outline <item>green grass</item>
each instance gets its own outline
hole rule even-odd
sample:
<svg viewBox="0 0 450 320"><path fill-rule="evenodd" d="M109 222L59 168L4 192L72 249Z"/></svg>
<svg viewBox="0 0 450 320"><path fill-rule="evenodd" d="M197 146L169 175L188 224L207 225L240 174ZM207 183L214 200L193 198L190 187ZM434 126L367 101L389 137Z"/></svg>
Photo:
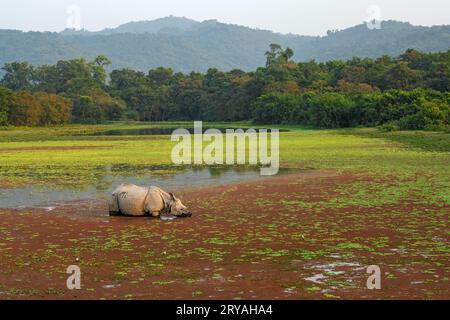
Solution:
<svg viewBox="0 0 450 320"><path fill-rule="evenodd" d="M379 130L370 128L362 129L342 130L342 132L347 132L351 134L366 137L386 139L391 141L405 144L414 147L429 151L435 151L450 152L450 132L438 132L416 131L405 131L383 132Z"/></svg>
<svg viewBox="0 0 450 320"><path fill-rule="evenodd" d="M449 201L448 189L450 157L449 158L450 142L449 134L424 132L405 132L383 133L373 129L315 130L292 126L281 126L292 131L281 133L280 142L281 167L303 169L333 169L373 176L374 182L355 182L341 191L341 197L327 204L341 207L350 201L369 206L390 201L395 203L405 195L421 193L426 191L432 201L443 198ZM16 186L34 184L60 186L76 186L94 184L108 174L128 174L137 175L149 172L165 174L180 169L171 165L171 152L174 145L169 136L79 136L82 134L117 129L133 129L151 127L167 127L171 128L192 127L193 123L189 122L168 123L114 123L103 125L72 125L41 128L22 128L0 131L0 180L3 186ZM228 127L249 127L250 123L205 123L204 126ZM383 177L395 177L395 183L382 183Z"/></svg>

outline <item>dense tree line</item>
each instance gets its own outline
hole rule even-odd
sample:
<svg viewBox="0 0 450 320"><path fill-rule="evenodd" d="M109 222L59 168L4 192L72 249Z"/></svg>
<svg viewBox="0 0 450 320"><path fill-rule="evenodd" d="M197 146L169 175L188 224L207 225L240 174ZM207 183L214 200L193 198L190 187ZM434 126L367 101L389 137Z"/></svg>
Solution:
<svg viewBox="0 0 450 320"><path fill-rule="evenodd" d="M239 70L224 72L211 68L205 74L193 72L189 74L176 73L166 68L157 68L145 73L128 69L114 70L107 76L106 67L111 63L105 56L99 56L91 62L81 59L59 62L55 65L45 65L35 68L27 63L11 63L4 66L5 75L0 83L4 88L0 88L0 125L42 125L69 122L97 123L107 120L117 120L126 119L148 121L179 120L230 121L253 120L259 123L284 123L309 125L324 128L385 125L406 129L439 129L449 126L450 102L450 51L437 53L424 53L411 49L395 59L386 55L377 59L357 58L347 61L338 60L321 63L313 61L296 63L291 60L294 54L291 49L272 44L266 54L267 66L250 73Z"/></svg>
<svg viewBox="0 0 450 320"><path fill-rule="evenodd" d="M43 92L15 91L0 87L0 126L6 126L10 125L19 126L41 126L65 123L70 121L71 117L72 104L67 100L60 96Z"/></svg>

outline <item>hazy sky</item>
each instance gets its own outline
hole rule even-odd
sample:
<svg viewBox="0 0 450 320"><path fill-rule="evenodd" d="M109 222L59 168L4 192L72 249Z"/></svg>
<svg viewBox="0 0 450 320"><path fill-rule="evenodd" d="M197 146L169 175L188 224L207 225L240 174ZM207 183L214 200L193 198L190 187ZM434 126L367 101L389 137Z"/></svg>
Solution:
<svg viewBox="0 0 450 320"><path fill-rule="evenodd" d="M450 24L450 0L219 0L82 0L1 0L0 29L13 29L43 31L61 31L76 20L69 18L68 9L74 5L80 8L81 27L92 31L116 26L129 21L149 20L170 15L183 16L197 20L216 19L222 22L242 25L285 33L292 33L308 35L321 35L330 29L341 29L361 23L371 16L377 18L377 9L372 9L374 5L378 7L380 16L382 20L393 19L423 25L431 25Z"/></svg>

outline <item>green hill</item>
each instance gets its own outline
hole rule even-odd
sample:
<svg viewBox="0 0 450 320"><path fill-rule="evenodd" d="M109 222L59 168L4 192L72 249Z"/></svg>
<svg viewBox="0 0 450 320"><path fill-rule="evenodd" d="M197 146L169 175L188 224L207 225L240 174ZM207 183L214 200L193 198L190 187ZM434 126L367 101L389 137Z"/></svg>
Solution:
<svg viewBox="0 0 450 320"><path fill-rule="evenodd" d="M184 72L197 71L204 71L211 67L216 67L225 71L237 68L248 71L264 65L266 59L261 53L266 51L270 43L278 43L285 47L290 46L296 53L295 60L302 61L313 59L320 61L335 59L348 59L354 56L374 58L383 55L397 56L410 47L426 52L443 51L449 49L450 39L450 26L422 27L400 22L384 21L380 30L370 30L363 24L340 31L331 32L325 37L316 37L281 34L234 25L220 23L215 20L199 22L185 18L169 17L152 21L131 22L112 29L107 29L97 32L66 30L60 33L42 32L24 32L12 30L0 30L0 64L16 61L27 61L35 65L52 64L58 61L81 57L91 59L100 54L108 56L113 62L112 68L130 68L144 71L161 66Z"/></svg>

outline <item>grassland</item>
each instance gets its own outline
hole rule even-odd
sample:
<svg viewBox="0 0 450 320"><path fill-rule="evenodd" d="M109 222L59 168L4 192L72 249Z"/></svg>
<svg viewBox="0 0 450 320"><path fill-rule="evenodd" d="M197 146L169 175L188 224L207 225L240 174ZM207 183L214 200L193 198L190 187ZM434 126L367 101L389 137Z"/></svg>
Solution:
<svg viewBox="0 0 450 320"><path fill-rule="evenodd" d="M78 185L89 182L108 171L118 173L129 171L136 173L148 170L165 172L176 168L171 167L171 150L175 143L167 136L89 136L85 134L109 130L124 129L135 129L151 127L191 127L193 123L162 123L138 124L116 123L111 125L80 126L76 125L45 128L23 128L0 131L0 180L12 185L25 183L63 185ZM443 182L448 180L450 134L418 132L401 134L381 133L374 129L332 130L311 130L295 127L285 126L281 128L292 131L281 133L280 148L281 166L287 168L313 169L362 170L376 174L393 174L399 177L415 177L417 173ZM218 127L248 127L249 123L238 123L230 124L216 123L211 125Z"/></svg>
<svg viewBox="0 0 450 320"><path fill-rule="evenodd" d="M291 131L281 133L281 167L300 170L292 175L255 182L220 186L199 190L180 190L195 213L192 219L163 223L146 219L130 220L97 216L105 209L102 203L77 203L58 209L51 215L39 209L28 209L21 211L0 210L0 298L34 297L45 298L184 298L188 299L207 298L294 298L449 298L449 271L450 152L450 135L445 133L411 132L381 133L374 129L318 130L285 126ZM170 153L174 143L166 136L85 136L81 134L107 130L140 128L162 124L114 124L94 126L69 126L50 128L21 128L0 132L0 188L37 184L60 186L88 185L107 173L156 171L162 174L178 169L170 166ZM84 271L84 289L78 293L68 292L65 287L65 267L74 263L76 257ZM365 289L365 265L379 264L383 271L383 290L376 292ZM165 127L190 127L190 123L165 123ZM217 124L217 126L246 127L247 123ZM33 283L25 279L39 279Z"/></svg>

